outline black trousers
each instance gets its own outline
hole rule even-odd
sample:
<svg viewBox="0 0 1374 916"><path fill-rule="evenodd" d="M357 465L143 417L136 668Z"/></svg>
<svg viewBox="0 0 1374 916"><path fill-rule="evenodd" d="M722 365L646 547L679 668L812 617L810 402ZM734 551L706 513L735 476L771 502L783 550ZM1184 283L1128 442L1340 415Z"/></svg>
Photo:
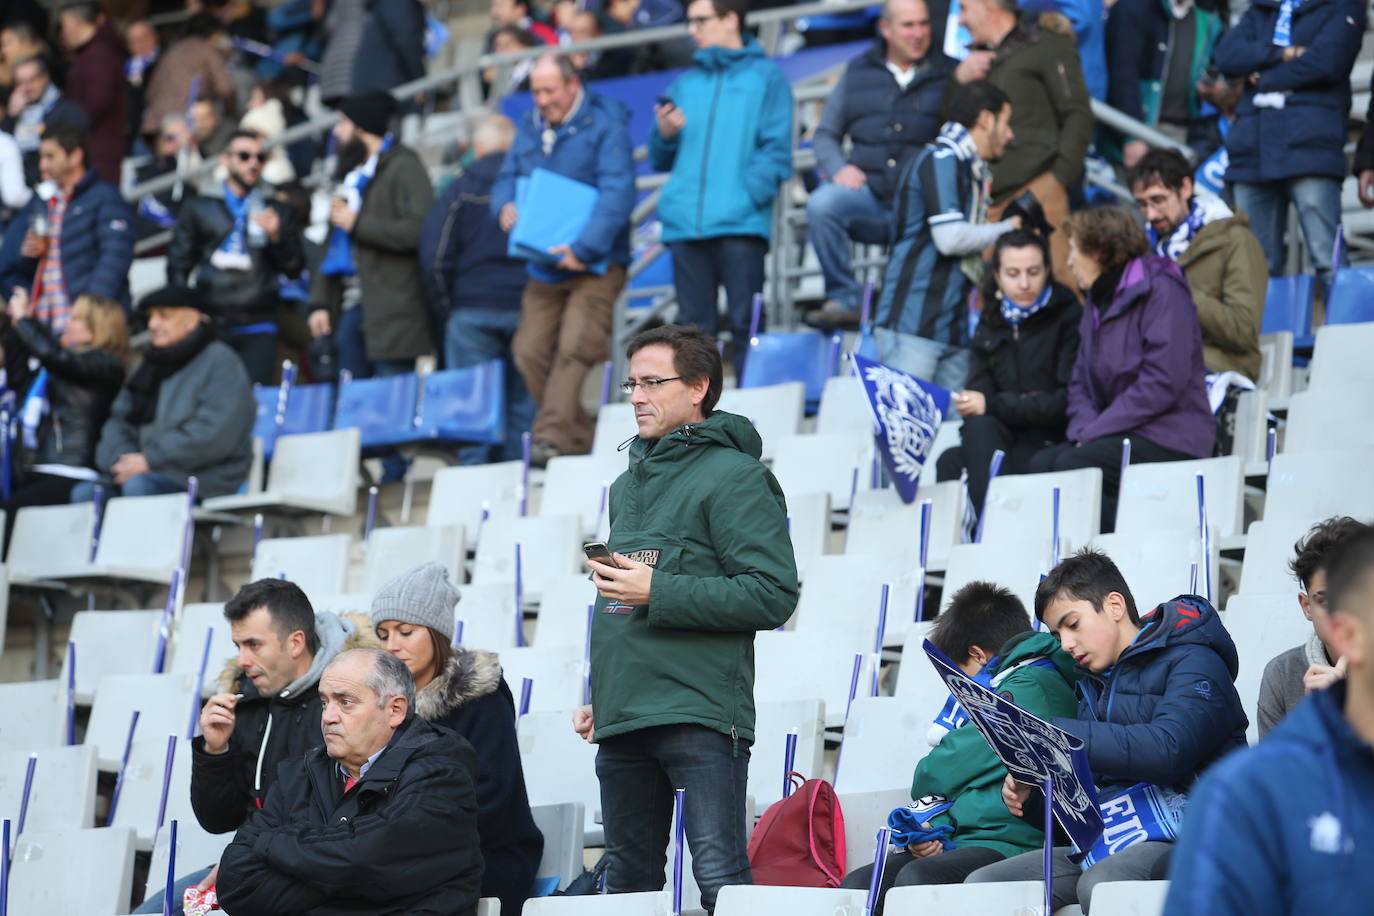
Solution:
<svg viewBox="0 0 1374 916"><path fill-rule="evenodd" d="M962 471L967 470L967 482L970 499L977 512L981 514L989 482L989 467L994 452L1001 449L1005 454L999 475L1029 473L1032 457L1047 447L1043 441L1017 439L1013 431L999 420L986 414L982 414L965 418L961 429L961 444L942 453L937 461L937 481L958 480Z"/></svg>
<svg viewBox="0 0 1374 916"><path fill-rule="evenodd" d="M673 259L674 285L678 300L678 323L697 327L711 336L717 335L719 320L718 299L720 286L725 288L729 328L732 336L733 367L738 381L742 375L745 355L748 348L752 298L763 289L765 261L768 245L764 239L753 236L729 236L669 243Z"/></svg>
<svg viewBox="0 0 1374 916"><path fill-rule="evenodd" d="M1103 479L1101 533L1111 533L1114 529L1121 473L1120 463L1123 438L1131 438L1131 463L1146 463L1189 459L1194 457L1159 445L1138 435L1114 435L1085 442L1080 445L1065 443L1038 452L1031 461L1030 473L1069 470L1096 467L1103 471Z"/></svg>
<svg viewBox="0 0 1374 916"><path fill-rule="evenodd" d="M881 881L879 899L874 911L874 916L882 916L886 892L895 886L912 886L962 883L968 875L977 869L1004 860L1001 853L986 847L969 845L961 846L935 855L917 859L905 850L888 855ZM843 879L841 887L855 889L868 889L874 866L870 863L852 872Z"/></svg>

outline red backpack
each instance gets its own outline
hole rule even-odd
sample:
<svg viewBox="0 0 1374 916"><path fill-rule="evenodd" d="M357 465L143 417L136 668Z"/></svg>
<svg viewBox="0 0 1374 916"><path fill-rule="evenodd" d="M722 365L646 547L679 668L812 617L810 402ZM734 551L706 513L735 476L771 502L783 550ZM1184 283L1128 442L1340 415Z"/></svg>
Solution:
<svg viewBox="0 0 1374 916"><path fill-rule="evenodd" d="M788 775L798 786L790 796L768 806L754 830L747 847L754 884L763 885L836 888L845 876L846 850L844 820L837 796L831 784L821 779L804 780L800 774L793 772Z"/></svg>

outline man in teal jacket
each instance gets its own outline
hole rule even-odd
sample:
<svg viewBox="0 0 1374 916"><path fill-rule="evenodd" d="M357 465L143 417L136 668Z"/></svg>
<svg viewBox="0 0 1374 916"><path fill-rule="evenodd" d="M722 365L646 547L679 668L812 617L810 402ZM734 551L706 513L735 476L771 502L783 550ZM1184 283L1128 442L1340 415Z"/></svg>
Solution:
<svg viewBox="0 0 1374 916"><path fill-rule="evenodd" d="M741 375L750 326L751 297L762 290L773 203L779 184L792 173L792 95L785 76L743 27L749 0L691 0L686 21L697 46L694 64L668 88L666 100L655 107L656 124L649 141L649 159L654 170L672 172L658 205L664 240L672 254L680 323L694 325L714 336L718 326L718 287L725 285L736 377Z"/></svg>
<svg viewBox="0 0 1374 916"><path fill-rule="evenodd" d="M713 409L722 388L722 362L712 339L695 328L667 326L641 333L629 342L630 378L625 382L640 430L630 447L630 468L611 486L609 558L589 563L600 595L593 621L591 655L592 703L574 714L574 729L597 744L609 892L642 892L662 889L674 787L685 788L684 824L703 905L710 914L722 885L750 883L745 817L746 778L754 730L754 632L778 627L790 617L797 599L797 576L782 490L760 461L761 441L748 419Z"/></svg>

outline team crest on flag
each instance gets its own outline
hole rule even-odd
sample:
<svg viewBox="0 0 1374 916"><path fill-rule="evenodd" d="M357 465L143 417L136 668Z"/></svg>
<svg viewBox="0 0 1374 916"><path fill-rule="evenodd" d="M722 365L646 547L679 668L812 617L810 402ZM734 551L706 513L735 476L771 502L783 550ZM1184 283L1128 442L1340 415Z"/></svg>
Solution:
<svg viewBox="0 0 1374 916"><path fill-rule="evenodd" d="M853 358L878 425L877 441L885 464L903 503L914 503L921 470L930 453L951 397L950 391L855 353Z"/></svg>

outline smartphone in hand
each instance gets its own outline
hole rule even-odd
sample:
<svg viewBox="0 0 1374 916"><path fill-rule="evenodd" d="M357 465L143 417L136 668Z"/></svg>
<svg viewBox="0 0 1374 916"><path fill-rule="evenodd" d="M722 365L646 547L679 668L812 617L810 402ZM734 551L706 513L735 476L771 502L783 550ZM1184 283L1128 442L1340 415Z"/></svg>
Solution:
<svg viewBox="0 0 1374 916"><path fill-rule="evenodd" d="M588 559L597 560L603 560L616 567L620 568L618 563L616 563L606 544L600 541L591 541L583 544L584 553Z"/></svg>

